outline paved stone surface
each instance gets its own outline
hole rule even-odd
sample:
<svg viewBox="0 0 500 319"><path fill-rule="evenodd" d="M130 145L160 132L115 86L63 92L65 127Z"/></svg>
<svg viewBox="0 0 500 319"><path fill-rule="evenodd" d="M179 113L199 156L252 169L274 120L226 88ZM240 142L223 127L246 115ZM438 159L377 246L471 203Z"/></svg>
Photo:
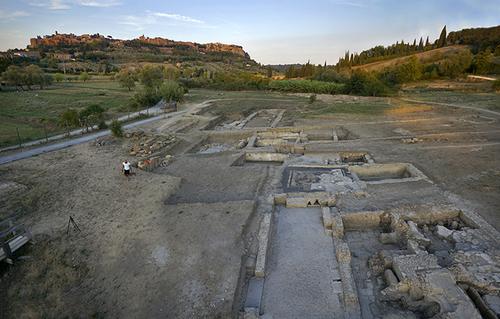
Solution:
<svg viewBox="0 0 500 319"><path fill-rule="evenodd" d="M277 211L278 215L277 229L272 241L271 251L264 288L262 308L263 314L275 318L342 318L342 308L339 297L339 279L338 266L334 254L332 238L324 233L321 217L321 208L300 208L292 209L279 207Z"/></svg>

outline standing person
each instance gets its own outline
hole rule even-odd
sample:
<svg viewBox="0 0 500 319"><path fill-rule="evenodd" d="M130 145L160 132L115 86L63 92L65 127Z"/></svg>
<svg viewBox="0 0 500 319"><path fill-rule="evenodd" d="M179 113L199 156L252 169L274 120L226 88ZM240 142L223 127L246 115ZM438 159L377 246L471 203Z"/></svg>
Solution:
<svg viewBox="0 0 500 319"><path fill-rule="evenodd" d="M124 174L127 178L129 178L131 171L131 166L130 161L129 163L126 159L122 164L122 170Z"/></svg>

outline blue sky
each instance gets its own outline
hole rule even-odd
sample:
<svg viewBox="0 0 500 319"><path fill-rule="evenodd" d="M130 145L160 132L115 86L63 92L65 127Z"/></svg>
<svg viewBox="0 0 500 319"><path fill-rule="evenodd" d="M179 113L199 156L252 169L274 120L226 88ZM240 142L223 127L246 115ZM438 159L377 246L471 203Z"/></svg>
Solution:
<svg viewBox="0 0 500 319"><path fill-rule="evenodd" d="M182 1L118 0L0 0L0 50L11 48L25 48L31 36L52 34L56 30L61 33L97 33L130 40L143 34L150 37L159 36L177 40L204 42L221 42L241 45L257 61L266 64L305 62L309 60L314 63L335 63L346 50L356 52L379 44L386 45L399 40L412 41L416 37L429 35L432 39L437 37L443 25L447 25L448 31L469 27L500 25L500 0L320 0L314 1L272 0L234 1L186 0Z"/></svg>

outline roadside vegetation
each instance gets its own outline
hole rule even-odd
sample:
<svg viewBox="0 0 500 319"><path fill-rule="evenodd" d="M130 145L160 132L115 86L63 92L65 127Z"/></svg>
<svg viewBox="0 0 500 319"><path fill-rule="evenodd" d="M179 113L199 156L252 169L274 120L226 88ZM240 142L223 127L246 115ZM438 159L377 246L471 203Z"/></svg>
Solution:
<svg viewBox="0 0 500 319"><path fill-rule="evenodd" d="M20 91L12 90L0 92L0 147L7 146L19 143L18 132L22 142L38 139L57 134L66 132L70 129L84 127L88 124L99 124L101 119L107 120L127 113L132 93L120 87L117 83L106 78L99 78L85 82L66 82L56 83L42 89ZM63 119L63 113L73 110L76 114L72 120ZM99 114L88 114L97 110Z"/></svg>
<svg viewBox="0 0 500 319"><path fill-rule="evenodd" d="M78 75L57 73L53 75L44 73L42 69L35 65L29 65L24 67L10 66L2 74L2 80L7 84L0 93L0 120L2 124L0 128L0 147L24 143L32 140L45 138L56 134L67 133L74 128L82 128L86 131L90 131L92 127L96 126L100 129L107 128L106 121L134 111L153 106L163 99L168 103L181 102L187 89L176 81L176 70L150 65L136 70L132 69L124 69L115 76L109 76L84 72Z"/></svg>

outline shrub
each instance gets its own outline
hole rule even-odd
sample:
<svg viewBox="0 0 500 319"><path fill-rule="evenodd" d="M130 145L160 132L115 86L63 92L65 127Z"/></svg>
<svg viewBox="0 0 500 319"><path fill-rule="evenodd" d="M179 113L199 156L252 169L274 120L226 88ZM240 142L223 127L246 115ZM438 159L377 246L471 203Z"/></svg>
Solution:
<svg viewBox="0 0 500 319"><path fill-rule="evenodd" d="M110 129L113 136L118 137L122 137L123 135L123 131L121 122L117 121L118 120L113 120L110 125Z"/></svg>
<svg viewBox="0 0 500 319"><path fill-rule="evenodd" d="M61 73L56 73L54 76L55 81L58 82L62 82L64 79L64 75Z"/></svg>
<svg viewBox="0 0 500 319"><path fill-rule="evenodd" d="M79 115L77 111L73 109L69 109L60 114L59 118L59 122L60 126L64 127L69 129L69 128L73 127L78 126L79 122Z"/></svg>
<svg viewBox="0 0 500 319"><path fill-rule="evenodd" d="M130 91L132 90L131 89L135 87L136 76L134 71L131 69L122 69L116 76L116 78L121 86L128 89ZM115 78L114 74L112 78Z"/></svg>
<svg viewBox="0 0 500 319"><path fill-rule="evenodd" d="M269 82L269 88L273 90L285 92L305 93L328 94L337 94L343 92L343 84L330 82L326 82L311 80L278 80Z"/></svg>
<svg viewBox="0 0 500 319"><path fill-rule="evenodd" d="M160 95L166 102L175 101L177 102L182 101L185 91L183 87L176 82L171 80L167 80L162 83L159 89L159 93Z"/></svg>
<svg viewBox="0 0 500 319"><path fill-rule="evenodd" d="M91 127L103 121L104 114L105 110L99 105L97 104L93 104L88 106L84 109L80 111L79 115L80 125L87 128Z"/></svg>
<svg viewBox="0 0 500 319"><path fill-rule="evenodd" d="M311 103L311 104L315 102L317 99L317 98L316 94L313 94L309 96L309 103Z"/></svg>
<svg viewBox="0 0 500 319"><path fill-rule="evenodd" d="M365 72L359 71L353 73L351 77L347 83L345 89L345 93L350 94L369 96L385 96L389 94L390 88L379 79L372 74L367 73Z"/></svg>
<svg viewBox="0 0 500 319"><path fill-rule="evenodd" d="M86 72L82 72L79 77L80 80L84 82L85 82L91 79L91 75L88 75L90 74Z"/></svg>
<svg viewBox="0 0 500 319"><path fill-rule="evenodd" d="M136 109L140 109L141 108L154 106L156 104L162 99L162 97L159 92L153 89L147 87L139 91L132 97L131 102L132 107Z"/></svg>
<svg viewBox="0 0 500 319"><path fill-rule="evenodd" d="M105 129L109 128L108 127L108 126L104 120L103 120L99 122L98 127L100 130Z"/></svg>

